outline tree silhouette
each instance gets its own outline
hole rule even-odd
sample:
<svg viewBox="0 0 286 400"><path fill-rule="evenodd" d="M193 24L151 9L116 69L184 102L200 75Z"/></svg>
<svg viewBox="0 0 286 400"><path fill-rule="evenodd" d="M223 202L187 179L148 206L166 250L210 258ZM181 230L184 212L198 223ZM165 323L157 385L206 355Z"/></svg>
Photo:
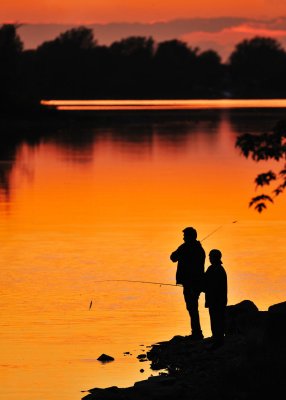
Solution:
<svg viewBox="0 0 286 400"><path fill-rule="evenodd" d="M278 96L285 96L286 82L285 76L286 62L286 53L279 42L273 38L263 37L256 37L249 40L245 40L238 44L229 59L229 64L230 72L234 94L243 97L268 97L273 95Z"/></svg>
<svg viewBox="0 0 286 400"><path fill-rule="evenodd" d="M286 121L279 121L271 132L259 135L247 134L241 135L237 138L236 147L240 148L243 154L247 159L249 156L255 161L268 160L272 159L277 161L286 160ZM255 182L257 187L268 186L274 181L279 181L278 186L276 186L271 195L262 194L251 199L249 206L253 206L259 212L261 212L267 208L266 203L269 202L273 203L273 198L283 193L286 187L286 163L281 170L277 172L271 170L260 174L256 177Z"/></svg>
<svg viewBox="0 0 286 400"><path fill-rule="evenodd" d="M41 88L41 93L43 98L74 98L83 97L87 87L89 86L92 73L91 69L93 52L96 48L97 44L93 37L93 31L85 27L77 27L62 33L52 41L45 42L37 48L36 52L35 67L39 77L39 84Z"/></svg>
<svg viewBox="0 0 286 400"><path fill-rule="evenodd" d="M192 49L186 43L179 40L168 40L158 44L154 58L154 85L157 91L163 95L163 97L177 98L184 97L192 97L194 93L193 89L197 71L197 56L198 48Z"/></svg>
<svg viewBox="0 0 286 400"><path fill-rule="evenodd" d="M19 89L20 75L20 59L23 48L23 45L19 36L17 33L17 25L9 24L5 24L0 27L0 84L1 82L0 101L1 109L9 109L12 103L15 103L15 99L20 91Z"/></svg>
<svg viewBox="0 0 286 400"><path fill-rule="evenodd" d="M214 50L201 51L197 48L192 48L184 42L176 39L155 43L152 37L131 36L115 42L108 46L99 45L94 38L92 29L82 26L68 30L60 34L53 40L44 42L35 50L23 50L23 45L17 31L18 25L7 24L0 26L0 103L2 112L11 111L16 108L20 112L39 110L40 99L94 99L105 98L109 99L132 98L136 99L159 98L220 98L230 94L235 98L262 98L285 97L286 89L286 53L279 42L271 38L261 37L245 40L238 44L231 55L227 64L222 64L220 57Z"/></svg>
<svg viewBox="0 0 286 400"><path fill-rule="evenodd" d="M120 97L128 97L139 98L148 96L148 89L150 90L151 73L153 53L154 53L154 41L151 37L145 38L147 37L133 36L112 43L109 50L113 68L110 77L110 87L114 98L118 97L118 93L120 93Z"/></svg>
<svg viewBox="0 0 286 400"><path fill-rule="evenodd" d="M70 52L74 53L83 50L89 50L94 48L98 44L94 39L92 29L87 28L83 26L79 26L81 27L74 28L62 33L52 41L45 42L38 47L38 51L42 52L59 51L66 53Z"/></svg>
<svg viewBox="0 0 286 400"><path fill-rule="evenodd" d="M212 50L208 50L199 54L197 61L198 65L197 72L197 85L199 85L199 90L202 94L206 95L210 98L217 97L221 97L222 93L223 85L223 77L224 69L222 65L220 56L216 52Z"/></svg>
<svg viewBox="0 0 286 400"><path fill-rule="evenodd" d="M3 58L4 57L11 57L17 55L22 52L23 48L23 44L18 34L17 35L17 30L18 26L14 24L3 24L0 28L0 50Z"/></svg>

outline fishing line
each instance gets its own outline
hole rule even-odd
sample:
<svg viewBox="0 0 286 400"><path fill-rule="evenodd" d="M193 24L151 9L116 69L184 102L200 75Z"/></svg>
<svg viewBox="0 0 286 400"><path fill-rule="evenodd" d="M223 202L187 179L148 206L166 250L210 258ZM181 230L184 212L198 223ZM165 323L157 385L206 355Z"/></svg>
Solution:
<svg viewBox="0 0 286 400"><path fill-rule="evenodd" d="M150 284L162 286L169 286L178 287L182 287L182 285L176 284L165 283L159 282L148 281L130 280L117 279L113 280L104 280L94 281L95 283L110 282L124 282L133 283ZM91 310L93 303L91 299L89 310Z"/></svg>
<svg viewBox="0 0 286 400"><path fill-rule="evenodd" d="M177 284L173 284L160 282L146 281L135 280L115 279L110 279L108 280L101 280L95 281L95 283L112 282L124 282L133 283L150 284L162 286L169 286L178 287L182 287L182 285ZM209 233L209 234L199 241L201 241L201 242L205 240L211 236L223 227L226 224L222 225L221 225L214 230ZM231 224L234 224L238 222L237 220L233 221L232 220ZM90 303L89 310L92 308L92 300Z"/></svg>

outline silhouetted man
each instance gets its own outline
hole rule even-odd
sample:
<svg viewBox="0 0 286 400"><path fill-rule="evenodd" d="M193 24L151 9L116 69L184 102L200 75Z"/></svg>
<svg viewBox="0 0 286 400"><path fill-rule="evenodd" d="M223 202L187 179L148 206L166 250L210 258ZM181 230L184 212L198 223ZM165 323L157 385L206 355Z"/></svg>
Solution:
<svg viewBox="0 0 286 400"><path fill-rule="evenodd" d="M193 340L199 340L204 338L201 330L198 306L198 302L199 296L203 288L205 255L205 252L200 242L196 240L197 236L197 232L193 227L188 227L183 230L183 237L184 243L178 247L178 249L172 253L170 257L173 262L178 262L177 268L176 279L177 284L183 284L183 292L187 309L191 319L191 327L192 331L191 338Z"/></svg>
<svg viewBox="0 0 286 400"><path fill-rule="evenodd" d="M225 314L227 302L227 276L221 260L222 254L220 250L214 249L209 252L209 257L211 265L208 268L205 274L205 307L209 309L210 320L212 333L213 343L211 349L215 349L224 344L225 322Z"/></svg>

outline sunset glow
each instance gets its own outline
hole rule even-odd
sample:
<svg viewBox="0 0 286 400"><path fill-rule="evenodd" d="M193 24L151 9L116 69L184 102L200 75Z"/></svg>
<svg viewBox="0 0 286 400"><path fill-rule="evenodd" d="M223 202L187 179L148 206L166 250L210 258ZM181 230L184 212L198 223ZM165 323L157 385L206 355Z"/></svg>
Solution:
<svg viewBox="0 0 286 400"><path fill-rule="evenodd" d="M64 400L79 400L80 390L114 385L128 386L141 379L136 357L140 343L150 344L189 332L189 324L182 298L181 288L132 285L115 282L96 284L97 279L133 279L175 283L175 266L169 261L169 254L182 240L182 230L187 224L197 227L200 240L219 227L223 227L203 242L207 253L212 248L221 248L229 278L229 303L233 304L250 297L262 311L274 302L284 301L286 280L283 261L285 257L285 197L281 196L262 216L246 205L254 192L253 177L266 166L243 158L234 147L236 135L244 125L229 112L214 119L190 119L141 125L125 124L68 128L63 131L59 130L35 144L20 144L9 179L8 194L0 203L1 226L3 301L2 308L3 340L1 344L2 372L6 390L11 399L35 400L39 399L57 400L59 396ZM95 359L103 352L115 356L117 362L103 369ZM201 315L205 337L210 334L209 321L201 297ZM135 350L133 359L124 359L123 351ZM255 125L261 129L269 125L255 117ZM267 163L267 168L277 168L276 163ZM92 299L94 307L88 309Z"/></svg>
<svg viewBox="0 0 286 400"><path fill-rule="evenodd" d="M250 398L255 392L262 399L265 386L271 393L271 376L277 372L277 382L283 381L284 355L279 354L284 342L282 314L267 312L271 306L285 302L286 284L285 254L286 220L285 145L286 95L286 0L156 0L0 0L0 75L2 79L0 101L0 123L3 132L0 147L1 339L0 343L2 394L4 400L76 400L110 396L126 397L119 388L135 387L125 393L131 397L192 399L207 398L214 394L221 398ZM188 243L186 227L194 227L198 233ZM161 365L164 343L170 342L172 347ZM152 365L149 350L153 347L158 352ZM214 275L209 281L205 272L210 265ZM201 327L195 325L198 302ZM100 355L112 356L112 362L104 362ZM201 243L206 255L204 268L202 250L197 251ZM227 273L228 294L222 265ZM185 277L178 279L182 268Z"/></svg>
<svg viewBox="0 0 286 400"><path fill-rule="evenodd" d="M176 38L185 41L191 46L198 47L202 50L212 49L218 52L225 62L239 41L257 36L269 36L277 39L286 48L286 2L282 0L271 1L267 0L243 0L238 2L203 0L199 2L193 2L182 0L176 2L160 0L154 3L149 0L133 2L125 0L111 0L107 2L98 2L87 0L79 1L48 1L15 0L11 2L5 1L1 3L0 23L15 23L20 24L18 31L26 49L36 48L44 42L53 39L63 32L75 26L83 25L88 26L94 31L94 36L99 44L108 45L117 40L131 36L152 36L156 42Z"/></svg>
<svg viewBox="0 0 286 400"><path fill-rule="evenodd" d="M162 21L176 18L197 17L238 16L256 17L259 18L286 15L286 4L284 0L269 1L261 0L242 0L238 2L230 2L226 0L219 0L215 2L211 0L203 0L199 2L192 2L184 0L180 0L175 2L171 0L166 1L160 0L156 2L149 0L134 2L127 0L111 0L107 2L95 2L91 0L84 0L80 2L73 0L68 1L64 0L60 2L54 0L49 2L42 0L36 2L29 0L15 0L11 2L7 1L1 2L1 21L6 22L16 21L31 23L86 23L99 22L104 23L114 21L147 22Z"/></svg>

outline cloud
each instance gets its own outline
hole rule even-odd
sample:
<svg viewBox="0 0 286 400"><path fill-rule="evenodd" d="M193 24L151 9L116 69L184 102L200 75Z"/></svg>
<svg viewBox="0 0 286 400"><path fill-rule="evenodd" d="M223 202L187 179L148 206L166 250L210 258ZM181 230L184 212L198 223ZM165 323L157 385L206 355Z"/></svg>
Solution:
<svg viewBox="0 0 286 400"><path fill-rule="evenodd" d="M212 49L218 52L225 62L237 44L246 39L250 39L257 36L270 37L277 39L281 43L284 48L286 48L286 29L273 29L273 28L260 23L248 23L246 22L239 25L227 28L217 32L193 32L182 36L181 39L190 44L198 46L202 50Z"/></svg>
<svg viewBox="0 0 286 400"><path fill-rule="evenodd" d="M201 18L179 19L164 22L144 23L123 23L91 24L86 26L93 29L95 37L99 43L108 45L117 40L130 36L152 36L157 42L177 38L186 41L193 47L199 47L203 50L211 48L219 52L223 59L226 59L237 43L242 40L256 36L262 36L273 37L277 39L285 46L286 44L286 17L270 19L256 19L232 17L221 17L219 18ZM32 25L24 25L19 28L19 34L24 42L25 48L35 48L45 41L54 39L59 34L75 26L75 25L46 24Z"/></svg>

